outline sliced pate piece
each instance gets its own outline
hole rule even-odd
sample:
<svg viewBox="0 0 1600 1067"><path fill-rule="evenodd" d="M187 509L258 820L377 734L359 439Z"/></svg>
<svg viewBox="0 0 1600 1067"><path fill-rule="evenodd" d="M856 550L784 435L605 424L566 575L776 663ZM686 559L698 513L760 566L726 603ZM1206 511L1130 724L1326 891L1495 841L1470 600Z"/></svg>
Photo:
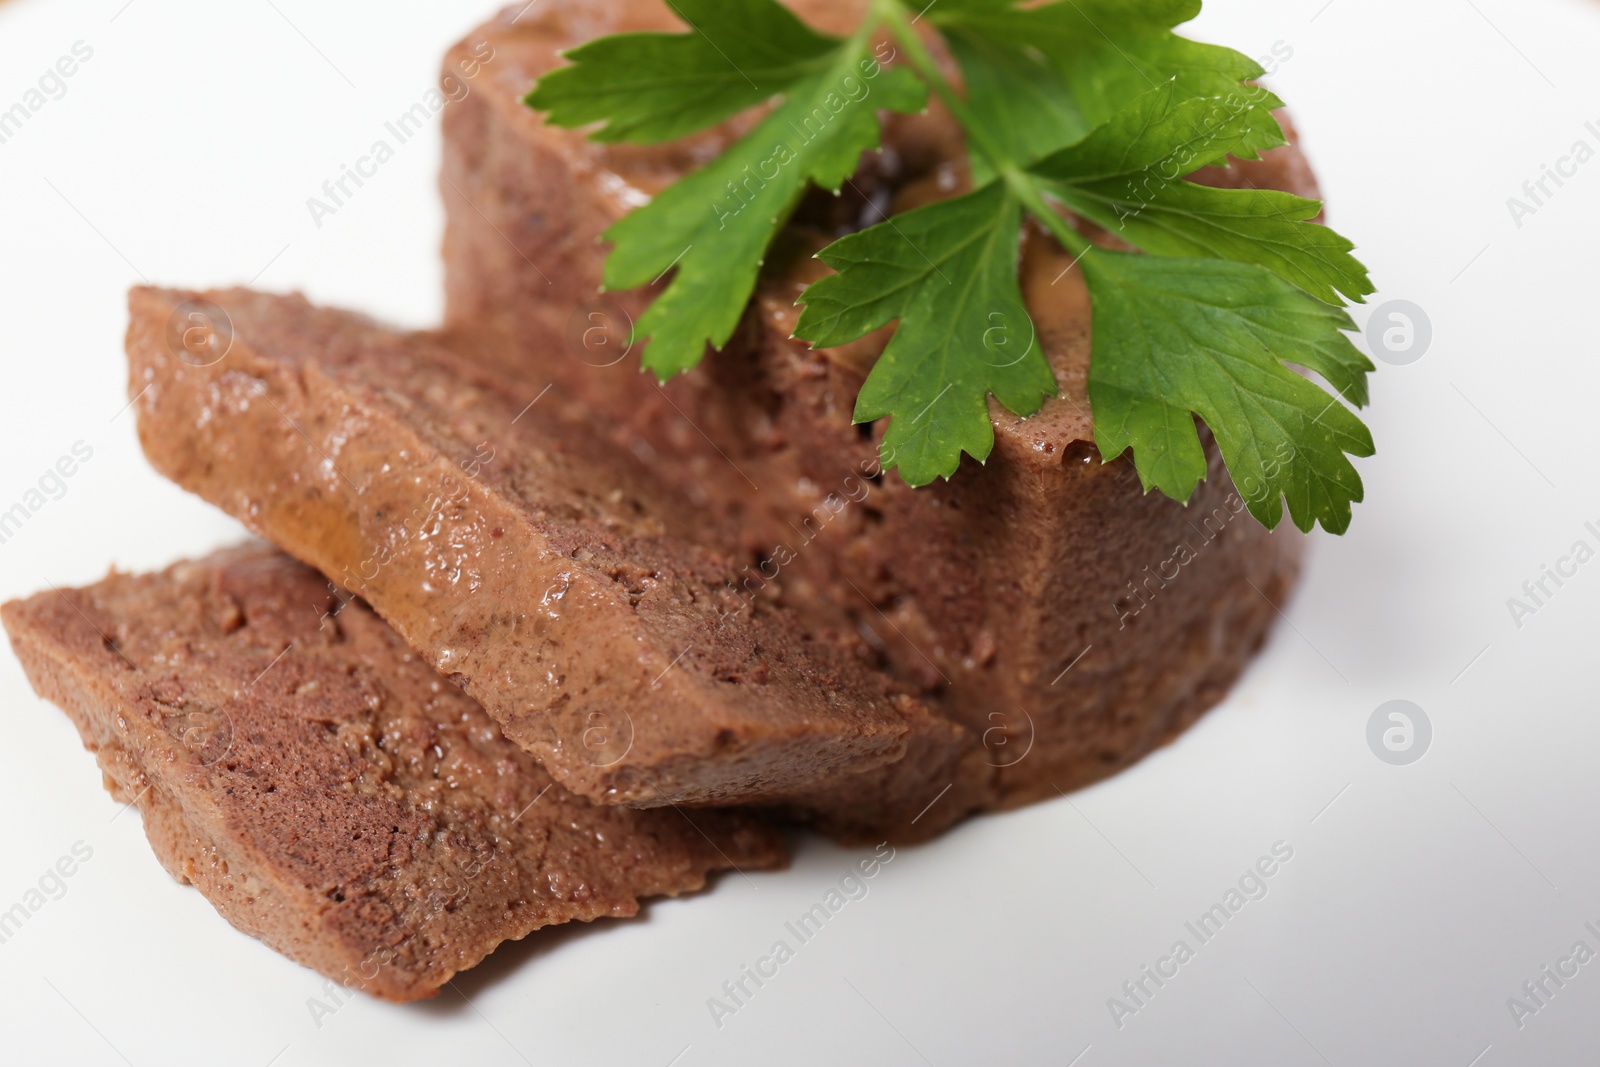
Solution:
<svg viewBox="0 0 1600 1067"><path fill-rule="evenodd" d="M304 299L241 291L201 293L138 289L131 294L130 373L142 444L154 467L365 600L435 667L465 689L565 786L598 802L636 806L790 801L902 758L924 710L827 633L810 630L770 598L742 596L735 559L712 547L696 504L561 398L497 378L421 335L397 333L356 314L311 307ZM210 340L191 348L195 331Z"/></svg>
<svg viewBox="0 0 1600 1067"><path fill-rule="evenodd" d="M695 891L718 869L770 869L786 862L783 839L768 821L741 812L625 809L597 806L561 787L472 700L438 675L365 605L336 597L323 577L265 545L249 545L143 577L115 574L89 589L45 593L2 609L10 639L37 692L67 710L117 799L139 806L153 850L173 877L196 886L232 925L336 981L394 1002L431 996L456 973L476 964L500 943L552 924L636 914L641 898Z"/></svg>

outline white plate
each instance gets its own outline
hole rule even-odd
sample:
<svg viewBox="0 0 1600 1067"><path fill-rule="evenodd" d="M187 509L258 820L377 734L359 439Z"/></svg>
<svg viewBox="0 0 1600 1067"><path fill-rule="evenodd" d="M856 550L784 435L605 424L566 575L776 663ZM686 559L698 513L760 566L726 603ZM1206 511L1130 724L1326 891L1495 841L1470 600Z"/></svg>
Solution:
<svg viewBox="0 0 1600 1067"><path fill-rule="evenodd" d="M1382 453L1361 466L1370 492L1347 539L1320 538L1306 583L1265 654L1230 699L1173 748L1072 799L973 822L930 847L905 851L719 1029L707 1006L846 870L855 855L808 842L789 873L723 879L710 894L652 906L643 920L530 936L429 1006L401 1008L326 994L321 979L232 930L195 891L174 885L149 854L135 812L119 816L63 715L33 697L12 657L0 655L6 742L0 746L0 800L10 814L0 861L0 911L18 902L75 843L93 854L0 948L0 1060L12 1064L416 1063L823 1064L1569 1064L1591 1061L1600 1029L1600 961L1584 966L1518 1027L1507 1001L1600 928L1595 647L1600 610L1600 561L1582 568L1518 626L1506 602L1600 523L1594 399L1600 395L1599 160L1586 164L1518 227L1506 202L1581 139L1600 149L1600 5L1588 0L1214 0L1199 32L1257 55L1288 52L1272 82L1293 105L1341 227L1358 241L1386 299L1411 300L1432 319L1433 347L1419 362L1379 373L1371 419ZM305 202L431 87L443 48L489 13L474 4L284 0L12 0L0 7L0 107L9 107L79 41L94 54L0 151L1 509L18 500L79 441L94 455L0 552L0 596L97 579L109 565L149 569L239 538L236 524L157 478L140 457L123 387L124 289L139 279L198 286L252 282L424 326L440 311L438 127L406 144L339 214L315 224ZM1425 708L1434 736L1421 762L1391 767L1368 750L1368 717L1397 697ZM1186 929L1280 841L1294 856L1204 945ZM1194 955L1118 1027L1107 1004L1182 939Z"/></svg>

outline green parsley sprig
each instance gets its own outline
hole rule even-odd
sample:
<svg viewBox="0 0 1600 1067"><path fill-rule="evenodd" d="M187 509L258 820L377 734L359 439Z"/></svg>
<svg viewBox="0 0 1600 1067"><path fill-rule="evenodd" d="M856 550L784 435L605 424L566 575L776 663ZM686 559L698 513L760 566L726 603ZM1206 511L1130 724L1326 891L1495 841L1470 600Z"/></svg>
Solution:
<svg viewBox="0 0 1600 1067"><path fill-rule="evenodd" d="M1021 225L1031 217L1075 257L1091 292L1093 340L1089 384L1097 447L1107 461L1130 450L1144 486L1187 502L1207 472L1196 416L1210 428L1252 514L1274 528L1287 510L1297 527L1344 533L1364 489L1349 458L1374 454L1369 430L1341 399L1363 407L1372 365L1345 335L1356 328L1343 308L1374 290L1349 241L1315 222L1321 204L1282 192L1207 188L1186 179L1200 168L1284 145L1275 95L1251 83L1264 71L1239 52L1182 38L1172 30L1199 13L1200 0L1064 0L1023 7L1018 0L943 0L921 12L903 0L871 0L859 29L847 39L818 33L774 0L668 0L687 32L618 34L579 46L525 98L557 125L590 126L597 140L660 143L706 129L759 105L771 107L749 134L607 230L606 288L636 288L672 276L637 326L645 366L665 381L728 343L756 287L766 253L812 184L837 192L867 152L880 148L880 111L919 112L937 94L967 135L974 191L916 209L834 242L819 257L836 272L809 287L795 335L817 346L842 345L895 321L899 325L856 400L857 422L889 418L883 452L914 487L953 475L964 453L986 461L995 443L987 398L1025 417L1058 392L1057 382L1033 333L1018 281ZM940 35L961 69L964 93L948 82L915 24L919 16ZM1095 223L1139 252L1114 251L1088 241L1063 212ZM886 67L874 42L891 37L908 63ZM1339 392L1336 398L1293 367L1312 371Z"/></svg>

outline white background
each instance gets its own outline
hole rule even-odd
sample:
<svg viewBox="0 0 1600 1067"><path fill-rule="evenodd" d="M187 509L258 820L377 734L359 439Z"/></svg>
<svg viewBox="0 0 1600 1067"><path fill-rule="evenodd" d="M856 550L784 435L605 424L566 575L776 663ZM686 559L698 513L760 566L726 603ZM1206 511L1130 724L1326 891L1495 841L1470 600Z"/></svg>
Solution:
<svg viewBox="0 0 1600 1067"><path fill-rule="evenodd" d="M1589 964L1519 1030L1505 1001L1600 922L1595 644L1600 561L1588 565L1519 630L1505 602L1600 520L1594 408L1600 380L1594 235L1600 232L1600 159L1518 228L1505 201L1582 138L1600 148L1600 3L1575 0L1213 0L1196 33L1263 56L1279 41L1294 51L1272 82L1295 110L1340 227L1356 239L1386 298L1426 308L1436 335L1425 359L1377 374L1371 418L1381 455L1361 465L1369 491L1348 538L1319 538L1307 581L1265 654L1227 702L1176 745L1114 780L1063 801L976 821L895 861L719 1031L705 1004L859 857L808 839L788 873L723 878L710 894L653 905L642 920L531 935L425 1006L399 1008L356 997L319 1026L308 1006L323 980L232 930L196 892L172 883L149 853L135 812L119 815L65 717L33 696L13 658L0 653L0 801L8 815L0 863L0 910L12 905L78 841L94 856L0 952L0 1062L297 1065L353 1062L519 1064L975 1064L1478 1065L1593 1063L1600 1030L1600 961ZM95 56L0 152L1 510L81 440L94 457L0 552L0 597L95 580L110 566L151 569L239 538L235 524L157 478L139 456L123 383L124 289L137 280L200 286L253 281L421 327L440 313L436 124L318 230L304 202L428 90L444 47L489 13L473 3L266 0L0 1L0 108L8 107L80 39ZM1250 904L1137 1014L1115 1027L1107 1002L1278 840L1295 849L1262 900ZM1434 723L1433 748L1414 766L1389 767L1367 750L1367 717L1393 697L1417 701Z"/></svg>

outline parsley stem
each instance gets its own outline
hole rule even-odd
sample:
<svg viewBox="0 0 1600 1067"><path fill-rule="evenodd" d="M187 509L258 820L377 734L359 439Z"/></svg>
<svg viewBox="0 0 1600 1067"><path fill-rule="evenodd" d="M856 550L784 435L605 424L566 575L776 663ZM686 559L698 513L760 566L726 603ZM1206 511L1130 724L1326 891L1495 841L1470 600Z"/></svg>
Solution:
<svg viewBox="0 0 1600 1067"><path fill-rule="evenodd" d="M1039 190L1038 185L1027 172L1013 166L1007 166L1000 171L1008 185L1024 206L1057 240L1067 251L1081 258L1094 246L1074 229L1058 211L1054 210Z"/></svg>
<svg viewBox="0 0 1600 1067"><path fill-rule="evenodd" d="M982 124L966 102L950 83L906 16L900 0L876 0L874 7L879 20L887 25L906 53L912 65L943 102L962 127L970 145L982 154L1019 200L1069 252L1081 256L1091 248L1090 243L1073 229L1059 213L1050 207L1032 177L1014 163L988 136Z"/></svg>
<svg viewBox="0 0 1600 1067"><path fill-rule="evenodd" d="M937 63L906 16L900 0L876 0L875 7L879 18L888 25L897 40L905 50L912 65L944 103L963 128L968 138L997 170L1006 165L1005 155L989 139L982 126L965 101L944 76Z"/></svg>

